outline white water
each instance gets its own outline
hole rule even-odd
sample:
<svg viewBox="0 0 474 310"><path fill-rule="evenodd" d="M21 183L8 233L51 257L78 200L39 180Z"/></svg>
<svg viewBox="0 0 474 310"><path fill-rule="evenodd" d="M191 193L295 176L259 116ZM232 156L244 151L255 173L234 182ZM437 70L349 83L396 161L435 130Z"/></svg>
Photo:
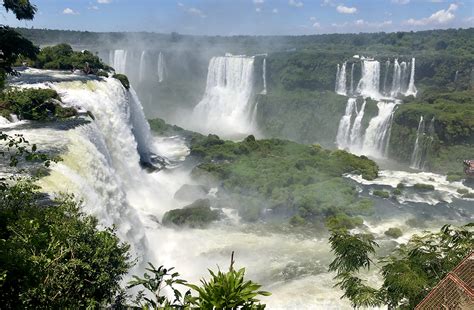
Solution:
<svg viewBox="0 0 474 310"><path fill-rule="evenodd" d="M417 90L415 86L415 58L412 58L411 65L411 70L409 83L408 88L405 94L407 96L411 95L416 96L417 92Z"/></svg>
<svg viewBox="0 0 474 310"><path fill-rule="evenodd" d="M126 73L127 55L127 51L125 50L115 50L110 52L111 54L110 58L109 59L109 64L115 69L116 73L120 73L124 74Z"/></svg>
<svg viewBox="0 0 474 310"><path fill-rule="evenodd" d="M363 144L363 153L376 157L385 157L389 141L389 135L393 113L397 103L393 102L387 102L381 101L377 103L378 111L378 115L371 119L365 133Z"/></svg>
<svg viewBox="0 0 474 310"><path fill-rule="evenodd" d="M397 58L396 60L395 58L394 64L394 68L392 82L391 96L394 97L396 97L400 92L401 94L401 68Z"/></svg>
<svg viewBox="0 0 474 310"><path fill-rule="evenodd" d="M255 129L252 123L251 115L254 75L254 58L252 57L227 55L223 57L213 57L209 62L207 81L205 93L203 99L195 106L192 117L194 121L198 122L194 126L198 131L209 133L215 133L226 136L239 135L253 133Z"/></svg>
<svg viewBox="0 0 474 310"><path fill-rule="evenodd" d="M356 116L353 123L351 131L350 138L351 147L356 147L354 148L359 149L361 147L362 139L362 121L364 116L366 103L366 100L364 100L361 107L357 112L356 110Z"/></svg>
<svg viewBox="0 0 474 310"><path fill-rule="evenodd" d="M336 79L336 93L340 94L341 95L347 95L346 74L346 68L347 62L344 62L340 68L338 64L338 67Z"/></svg>
<svg viewBox="0 0 474 310"><path fill-rule="evenodd" d="M420 139L421 137L424 133L425 128L424 127L424 120L423 116L420 116L420 119L417 130L415 143L414 146L413 151L411 156L410 167L414 169L421 169L422 167L422 150L420 146Z"/></svg>
<svg viewBox="0 0 474 310"><path fill-rule="evenodd" d="M388 77L390 66L390 62L388 59L385 64L384 82L383 83L383 91L384 95L387 95L388 93Z"/></svg>
<svg viewBox="0 0 474 310"><path fill-rule="evenodd" d="M343 149L350 146L350 135L351 123L351 119L356 108L356 98L349 98L346 107L344 116L341 119L339 125L337 134L336 141L338 147Z"/></svg>
<svg viewBox="0 0 474 310"><path fill-rule="evenodd" d="M146 79L146 50L143 50L140 57L139 68L139 81L142 82Z"/></svg>
<svg viewBox="0 0 474 310"><path fill-rule="evenodd" d="M350 94L353 95L354 93L354 71L355 63L352 63L351 67L351 71L350 88Z"/></svg>
<svg viewBox="0 0 474 310"><path fill-rule="evenodd" d="M357 92L361 95L365 97L370 97L376 99L381 97L379 92L380 80L380 65L379 61L373 60L364 60L362 63L362 75L357 87Z"/></svg>
<svg viewBox="0 0 474 310"><path fill-rule="evenodd" d="M263 85L263 89L261 93L261 94L266 95L267 93L267 89L266 72L266 58L263 59L262 75Z"/></svg>
<svg viewBox="0 0 474 310"><path fill-rule="evenodd" d="M158 80L160 83L163 82L165 73L165 66L164 57L162 52L159 52L157 64L157 72Z"/></svg>
<svg viewBox="0 0 474 310"><path fill-rule="evenodd" d="M400 93L405 95L406 89L407 91L408 81L407 64L404 60L400 65L401 69L401 74L400 89Z"/></svg>

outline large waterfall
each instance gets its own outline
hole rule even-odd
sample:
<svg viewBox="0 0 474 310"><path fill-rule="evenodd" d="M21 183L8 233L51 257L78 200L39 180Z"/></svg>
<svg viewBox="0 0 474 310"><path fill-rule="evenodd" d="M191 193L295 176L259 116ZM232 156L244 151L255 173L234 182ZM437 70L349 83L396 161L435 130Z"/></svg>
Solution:
<svg viewBox="0 0 474 310"><path fill-rule="evenodd" d="M424 134L424 120L423 116L420 116L420 118L417 130L415 142L413 152L411 156L410 167L416 169L420 169L421 167L422 156L421 152L420 141L421 136Z"/></svg>
<svg viewBox="0 0 474 310"><path fill-rule="evenodd" d="M262 75L263 89L261 93L261 94L266 95L267 93L267 88L266 71L266 58L263 59L262 70Z"/></svg>
<svg viewBox="0 0 474 310"><path fill-rule="evenodd" d="M337 146L340 148L345 148L350 146L350 137L351 121L353 114L356 109L356 98L349 98L346 107L344 116L342 117L340 121L336 139Z"/></svg>
<svg viewBox="0 0 474 310"><path fill-rule="evenodd" d="M411 71L409 83L408 88L405 95L407 96L411 95L416 96L417 92L417 90L415 86L415 58L412 58L411 65Z"/></svg>
<svg viewBox="0 0 474 310"><path fill-rule="evenodd" d="M395 102L387 102L381 101L377 103L378 111L378 115L370 120L369 125L366 130L365 137L364 135L363 150L364 154L371 155L375 157L381 157L385 156L387 151L389 140L390 131L392 118L396 104Z"/></svg>
<svg viewBox="0 0 474 310"><path fill-rule="evenodd" d="M211 132L224 135L245 134L252 133L255 129L251 121L252 107L252 101L254 78L254 58L252 57L227 55L223 57L213 57L209 62L207 81L205 93L203 98L195 107L193 113L193 118L196 123L195 127L200 131Z"/></svg>

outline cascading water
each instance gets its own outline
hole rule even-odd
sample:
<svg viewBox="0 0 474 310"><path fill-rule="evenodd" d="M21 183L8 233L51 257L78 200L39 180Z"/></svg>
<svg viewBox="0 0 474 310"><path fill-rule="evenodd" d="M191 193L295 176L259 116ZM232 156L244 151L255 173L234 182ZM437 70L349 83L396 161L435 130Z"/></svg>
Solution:
<svg viewBox="0 0 474 310"><path fill-rule="evenodd" d="M262 70L262 75L263 89L261 93L261 94L266 95L267 93L267 89L266 72L266 58L263 59Z"/></svg>
<svg viewBox="0 0 474 310"><path fill-rule="evenodd" d="M366 100L364 100L361 107L357 112L356 116L354 120L354 124L352 126L350 137L350 141L352 149L353 148L360 149L362 141L362 122L364 115L365 112Z"/></svg>
<svg viewBox="0 0 474 310"><path fill-rule="evenodd" d="M126 73L127 57L127 51L125 50L113 50L115 51L111 51L111 56L109 60L109 64L114 68L117 73Z"/></svg>
<svg viewBox="0 0 474 310"><path fill-rule="evenodd" d="M366 97L376 98L380 98L381 96L379 92L380 80L380 65L379 61L373 60L364 60L362 63L362 75L357 87L357 92L363 96Z"/></svg>
<svg viewBox="0 0 474 310"><path fill-rule="evenodd" d="M425 131L424 120L423 116L420 116L420 118L417 130L415 142L412 154L411 156L410 167L414 169L421 169L422 163L422 157L420 143L420 139L424 132Z"/></svg>
<svg viewBox="0 0 474 310"><path fill-rule="evenodd" d="M416 96L417 92L417 90L415 86L415 58L412 58L411 65L411 71L409 83L408 88L405 95L407 96L411 95Z"/></svg>
<svg viewBox="0 0 474 310"><path fill-rule="evenodd" d="M362 152L365 154L371 155L375 157L384 157L386 152L389 140L389 133L391 125L391 121L393 116L394 110L397 104L396 102L387 102L381 101L376 104L379 110L377 116L371 119L365 133Z"/></svg>
<svg viewBox="0 0 474 310"><path fill-rule="evenodd" d="M165 66L164 57L162 52L159 52L157 66L157 72L158 80L160 83L163 82L165 73Z"/></svg>
<svg viewBox="0 0 474 310"><path fill-rule="evenodd" d="M142 82L146 79L146 50L143 50L140 57L139 68L139 81Z"/></svg>
<svg viewBox="0 0 474 310"><path fill-rule="evenodd" d="M398 61L398 59L395 59L394 64L393 76L392 81L391 97L396 97L400 92L401 94L401 67Z"/></svg>
<svg viewBox="0 0 474 310"><path fill-rule="evenodd" d="M351 68L351 72L350 89L350 94L353 95L354 93L354 71L355 63L352 63Z"/></svg>
<svg viewBox="0 0 474 310"><path fill-rule="evenodd" d="M383 91L384 95L387 95L388 93L388 76L390 68L390 64L391 64L389 60L387 60L385 64L384 80L383 85Z"/></svg>
<svg viewBox="0 0 474 310"><path fill-rule="evenodd" d="M400 65L401 69L401 73L400 88L400 92L401 94L405 94L406 91L408 86L408 77L407 64L404 60Z"/></svg>
<svg viewBox="0 0 474 310"><path fill-rule="evenodd" d="M252 123L251 118L252 106L251 101L253 93L254 76L254 57L238 56L227 55L223 57L213 57L209 62L207 81L205 93L203 98L195 107L193 113L193 119L199 123L195 125L196 129L203 131L226 135L245 134L252 133L255 129Z"/></svg>
<svg viewBox="0 0 474 310"><path fill-rule="evenodd" d="M344 62L340 68L338 64L338 71L336 79L336 93L340 94L341 95L347 95L346 75L346 68L347 62Z"/></svg>
<svg viewBox="0 0 474 310"><path fill-rule="evenodd" d="M339 148L345 148L350 146L350 139L351 119L353 114L356 108L356 98L349 98L346 107L344 116L341 119L339 125L336 139L336 143Z"/></svg>

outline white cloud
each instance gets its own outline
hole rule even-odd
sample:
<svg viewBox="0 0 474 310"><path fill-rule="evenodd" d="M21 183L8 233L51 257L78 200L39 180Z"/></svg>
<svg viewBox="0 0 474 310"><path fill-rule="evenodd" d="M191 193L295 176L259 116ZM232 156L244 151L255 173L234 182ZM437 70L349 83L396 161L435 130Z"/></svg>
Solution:
<svg viewBox="0 0 474 310"><path fill-rule="evenodd" d="M102 4L109 4L113 1L111 0L97 0L97 3Z"/></svg>
<svg viewBox="0 0 474 310"><path fill-rule="evenodd" d="M91 10L99 10L99 7L95 5L91 5L93 6L89 6L88 9Z"/></svg>
<svg viewBox="0 0 474 310"><path fill-rule="evenodd" d="M446 9L440 10L434 13L429 17L420 19L414 19L412 18L405 21L404 24L415 26L424 26L432 24L443 24L447 23L451 21L455 18L454 12L457 10L458 6L457 4L452 4Z"/></svg>
<svg viewBox="0 0 474 310"><path fill-rule="evenodd" d="M79 15L79 13L70 8L65 8L62 13L66 15Z"/></svg>
<svg viewBox="0 0 474 310"><path fill-rule="evenodd" d="M301 8L299 7L303 7L304 3L302 1L296 0L289 0L288 4L291 6Z"/></svg>
<svg viewBox="0 0 474 310"><path fill-rule="evenodd" d="M409 3L411 1L409 0L391 0L392 3L404 5Z"/></svg>
<svg viewBox="0 0 474 310"><path fill-rule="evenodd" d="M342 14L353 14L357 12L357 8L353 7L347 7L343 5L338 5L336 9L337 11L338 12Z"/></svg>
<svg viewBox="0 0 474 310"><path fill-rule="evenodd" d="M254 10L258 13L260 13L262 11L260 7L259 9L258 7Z"/></svg>
<svg viewBox="0 0 474 310"><path fill-rule="evenodd" d="M203 11L197 8L192 7L188 7L182 3L178 1L177 5L185 12L191 15L197 16L202 18L206 18L207 16Z"/></svg>
<svg viewBox="0 0 474 310"><path fill-rule="evenodd" d="M254 0L252 1L256 4L262 4L266 1L264 0Z"/></svg>
<svg viewBox="0 0 474 310"><path fill-rule="evenodd" d="M316 21L317 20L316 17L312 16L308 19L311 21Z"/></svg>
<svg viewBox="0 0 474 310"><path fill-rule="evenodd" d="M358 19L353 23L357 26L363 26L369 28L379 28L392 25L393 24L392 20L389 20L381 22L368 22L362 19Z"/></svg>
<svg viewBox="0 0 474 310"><path fill-rule="evenodd" d="M321 6L335 6L334 0L322 0Z"/></svg>
<svg viewBox="0 0 474 310"><path fill-rule="evenodd" d="M277 14L279 13L279 10L276 8L275 7L272 11L272 13Z"/></svg>

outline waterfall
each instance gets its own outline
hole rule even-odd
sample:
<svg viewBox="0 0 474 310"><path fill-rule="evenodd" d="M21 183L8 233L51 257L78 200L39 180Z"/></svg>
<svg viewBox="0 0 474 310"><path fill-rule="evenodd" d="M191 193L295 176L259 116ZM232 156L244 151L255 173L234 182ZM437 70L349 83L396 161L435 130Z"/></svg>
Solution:
<svg viewBox="0 0 474 310"><path fill-rule="evenodd" d="M253 132L254 129L251 122L251 101L253 93L253 89L254 57L225 55L225 57L213 57L209 62L207 81L205 93L203 98L195 107L193 113L193 118L196 123L195 126L198 130L206 132L212 132L225 135L246 134Z"/></svg>
<svg viewBox="0 0 474 310"><path fill-rule="evenodd" d="M339 125L336 139L336 143L339 148L345 148L350 147L350 137L351 119L354 112L356 108L356 98L348 98L347 104L346 106L345 113L341 119Z"/></svg>
<svg viewBox="0 0 474 310"><path fill-rule="evenodd" d="M357 92L365 97L377 98L381 97L379 92L380 76L380 62L373 60L364 60L362 63L362 75L357 87Z"/></svg>
<svg viewBox="0 0 474 310"><path fill-rule="evenodd" d="M350 89L350 94L353 95L354 93L354 71L355 63L352 63L351 68L351 72Z"/></svg>
<svg viewBox="0 0 474 310"><path fill-rule="evenodd" d="M111 65L117 73L120 73L124 74L126 73L127 55L127 51L125 50L116 50L113 52L113 56L111 60L109 60Z"/></svg>
<svg viewBox="0 0 474 310"><path fill-rule="evenodd" d="M165 66L163 54L162 52L159 52L157 66L157 72L158 80L160 83L163 82L164 78L165 70Z"/></svg>
<svg viewBox="0 0 474 310"><path fill-rule="evenodd" d="M364 116L366 103L366 100L364 100L361 107L357 112L356 110L356 116L354 120L354 124L352 126L350 137L350 141L352 148L354 148L358 149L361 147L362 139L362 121Z"/></svg>
<svg viewBox="0 0 474 310"><path fill-rule="evenodd" d="M378 115L371 120L365 134L362 149L365 154L371 155L375 157L384 157L386 152L389 140L390 131L391 123L395 107L396 107L397 103L393 102L387 102L381 101L377 103L378 111Z"/></svg>
<svg viewBox="0 0 474 310"><path fill-rule="evenodd" d="M394 61L394 65L392 83L391 96L394 97L396 97L401 91L401 68L397 58Z"/></svg>
<svg viewBox="0 0 474 310"><path fill-rule="evenodd" d="M265 95L267 94L267 90L266 73L266 58L264 58L263 61L262 73L263 89L261 93L261 94Z"/></svg>
<svg viewBox="0 0 474 310"><path fill-rule="evenodd" d="M139 81L142 82L146 79L146 63L145 59L146 55L146 50L143 50L140 57L139 68Z"/></svg>
<svg viewBox="0 0 474 310"><path fill-rule="evenodd" d="M388 76L390 68L390 62L391 61L387 60L385 66L384 78L383 87L383 91L384 95L387 95L388 93Z"/></svg>
<svg viewBox="0 0 474 310"><path fill-rule="evenodd" d="M407 68L407 64L404 60L400 65L401 69L400 87L400 91L398 91L402 94L405 94L406 91L408 86L408 79Z"/></svg>
<svg viewBox="0 0 474 310"><path fill-rule="evenodd" d="M258 100L255 105L252 113L252 118L251 116L252 121L251 121L254 127L257 128L258 118L257 120L258 113L257 115L258 111L258 102L259 104Z"/></svg>
<svg viewBox="0 0 474 310"><path fill-rule="evenodd" d="M411 65L411 71L409 83L408 88L405 95L407 96L411 95L416 96L417 92L417 90L414 83L415 83L415 58L412 58Z"/></svg>
<svg viewBox="0 0 474 310"><path fill-rule="evenodd" d="M420 143L420 139L422 135L423 135L425 130L424 125L424 120L423 116L420 116L420 118L417 131L416 136L415 142L412 154L411 156L410 167L414 169L421 169L422 163L422 157Z"/></svg>
<svg viewBox="0 0 474 310"><path fill-rule="evenodd" d="M340 76L340 66L338 63L337 66L336 78L335 87L335 92L338 93L339 82Z"/></svg>
<svg viewBox="0 0 474 310"><path fill-rule="evenodd" d="M454 78L454 82L457 82L458 80L459 70L456 70Z"/></svg>
<svg viewBox="0 0 474 310"><path fill-rule="evenodd" d="M346 68L347 62L344 62L341 67L340 69L338 64L338 67L336 81L336 93L340 94L341 95L347 95L346 76Z"/></svg>

